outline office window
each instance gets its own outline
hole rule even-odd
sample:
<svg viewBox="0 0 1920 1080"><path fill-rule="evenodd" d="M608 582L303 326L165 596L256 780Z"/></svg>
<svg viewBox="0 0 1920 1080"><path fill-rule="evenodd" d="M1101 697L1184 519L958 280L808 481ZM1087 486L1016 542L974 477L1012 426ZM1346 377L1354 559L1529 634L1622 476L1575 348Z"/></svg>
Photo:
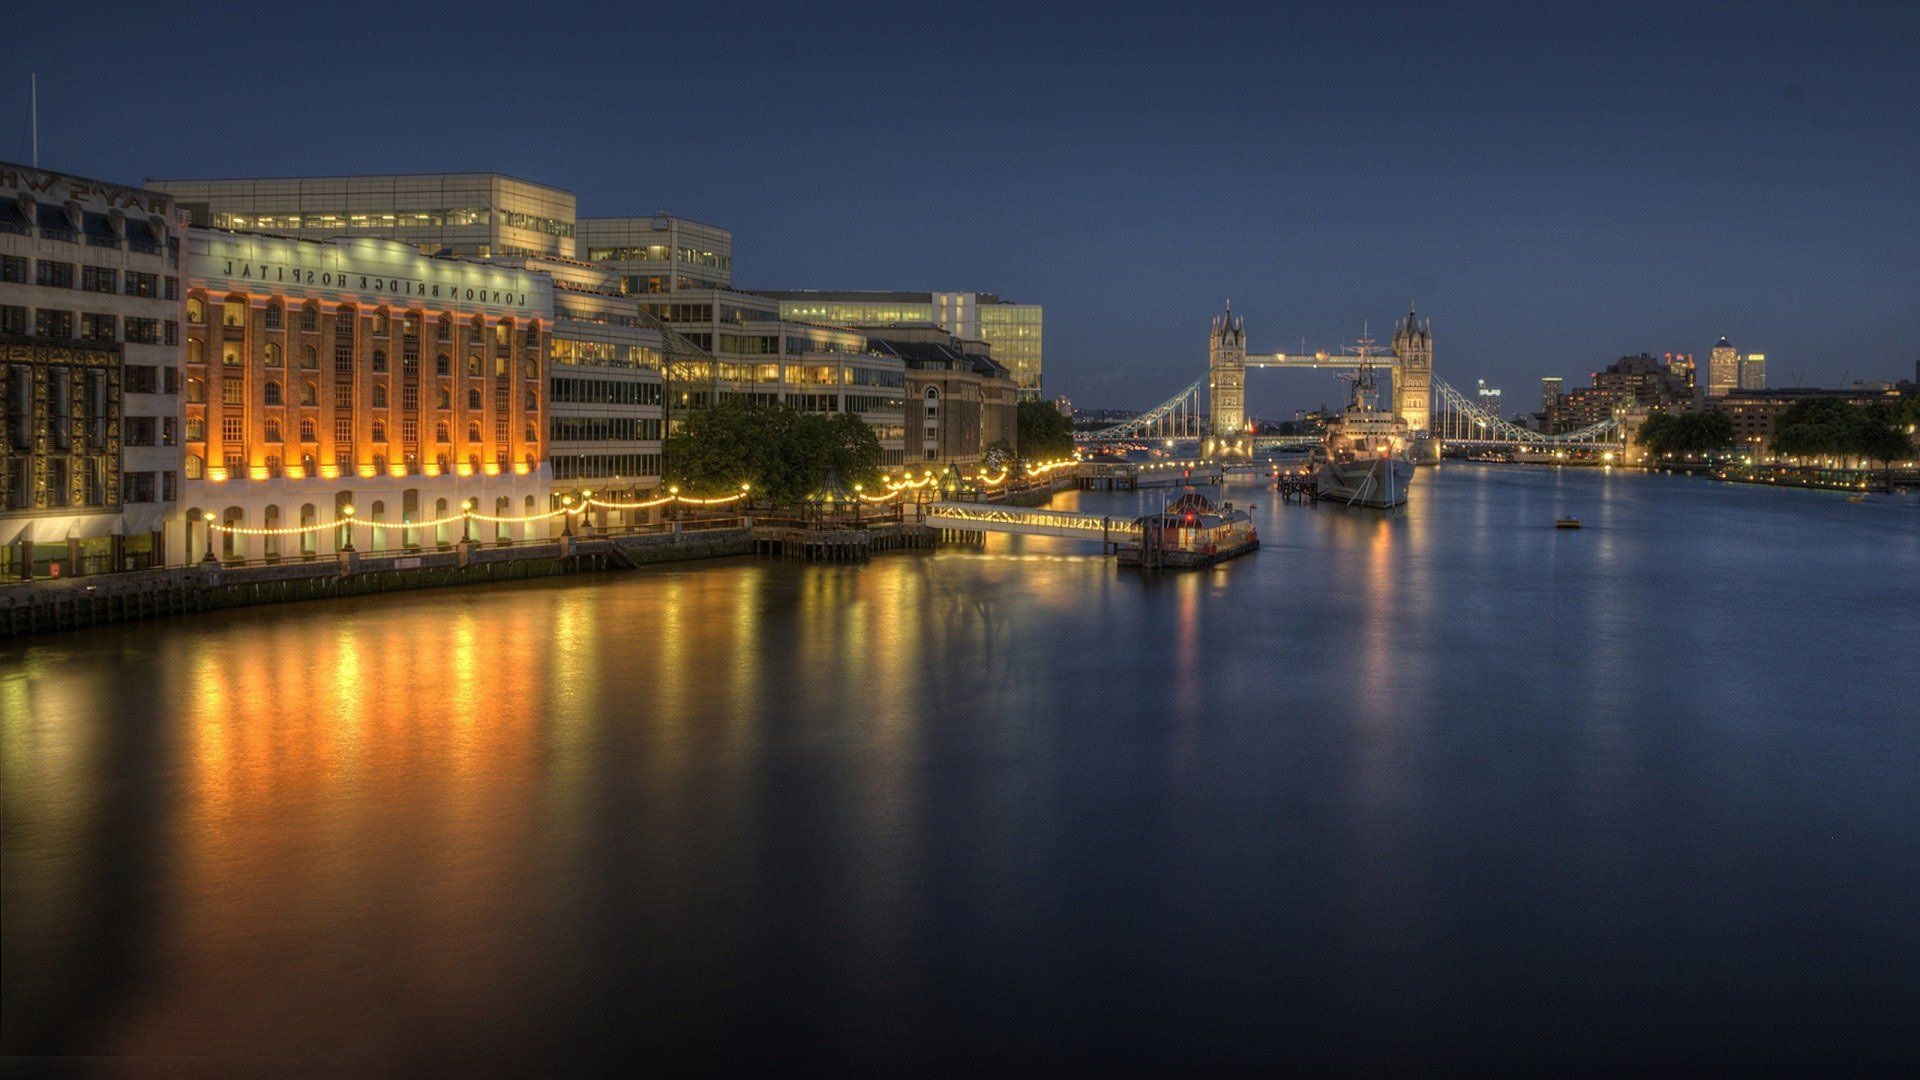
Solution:
<svg viewBox="0 0 1920 1080"><path fill-rule="evenodd" d="M116 269L103 267L83 266L81 273L81 287L83 291L102 293L114 293L119 291L119 275Z"/></svg>
<svg viewBox="0 0 1920 1080"><path fill-rule="evenodd" d="M36 261L36 284L43 287L74 288L74 264L41 259Z"/></svg>

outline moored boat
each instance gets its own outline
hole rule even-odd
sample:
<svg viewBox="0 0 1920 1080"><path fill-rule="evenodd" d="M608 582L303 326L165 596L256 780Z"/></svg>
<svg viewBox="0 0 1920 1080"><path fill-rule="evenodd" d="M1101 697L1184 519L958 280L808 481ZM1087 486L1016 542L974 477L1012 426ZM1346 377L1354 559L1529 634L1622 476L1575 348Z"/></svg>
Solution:
<svg viewBox="0 0 1920 1080"><path fill-rule="evenodd" d="M1370 340L1362 338L1359 349L1360 362L1355 374L1346 377L1353 383L1353 393L1346 410L1328 421L1316 469L1316 498L1345 505L1381 508L1396 507L1405 504L1416 467L1408 452L1409 438L1407 421L1397 413L1376 408L1377 388L1369 359Z"/></svg>
<svg viewBox="0 0 1920 1080"><path fill-rule="evenodd" d="M1200 568L1258 549L1258 537L1250 513L1227 503L1217 506L1200 493L1188 492L1156 514L1145 515L1134 522L1134 536L1117 547L1116 554L1119 564L1152 568Z"/></svg>

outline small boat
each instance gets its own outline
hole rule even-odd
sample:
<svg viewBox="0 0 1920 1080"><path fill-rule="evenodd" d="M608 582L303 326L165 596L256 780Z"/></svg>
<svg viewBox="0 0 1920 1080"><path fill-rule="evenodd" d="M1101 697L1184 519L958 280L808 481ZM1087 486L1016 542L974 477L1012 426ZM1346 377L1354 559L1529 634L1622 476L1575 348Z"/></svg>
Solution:
<svg viewBox="0 0 1920 1080"><path fill-rule="evenodd" d="M1561 516L1556 521L1556 528L1561 529L1580 529L1582 526L1581 522L1577 517L1569 516Z"/></svg>
<svg viewBox="0 0 1920 1080"><path fill-rule="evenodd" d="M1115 552L1120 564L1150 568L1202 568L1258 549L1258 537L1249 513L1228 503L1218 507L1200 493L1188 492L1159 512L1136 519L1134 538L1119 544Z"/></svg>
<svg viewBox="0 0 1920 1080"><path fill-rule="evenodd" d="M1864 503L1866 500L1864 494L1856 494L1847 495L1847 502L1854 504Z"/></svg>

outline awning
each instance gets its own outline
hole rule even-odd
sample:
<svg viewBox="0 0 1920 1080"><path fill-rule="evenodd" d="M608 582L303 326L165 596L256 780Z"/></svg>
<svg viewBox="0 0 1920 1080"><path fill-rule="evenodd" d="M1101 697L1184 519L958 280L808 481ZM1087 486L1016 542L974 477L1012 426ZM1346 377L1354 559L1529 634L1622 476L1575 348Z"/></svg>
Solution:
<svg viewBox="0 0 1920 1080"><path fill-rule="evenodd" d="M28 517L19 516L0 517L0 545L8 545L18 542L26 532L33 519Z"/></svg>
<svg viewBox="0 0 1920 1080"><path fill-rule="evenodd" d="M163 528L166 512L165 506L160 504L143 504L122 510L120 527L114 530L122 535L130 536L159 531Z"/></svg>
<svg viewBox="0 0 1920 1080"><path fill-rule="evenodd" d="M121 520L119 512L96 512L87 514L59 514L10 519L7 526L0 529L0 536L17 521L22 528L12 536L13 540L30 539L36 543L57 544L69 538L88 539L108 536L114 533Z"/></svg>

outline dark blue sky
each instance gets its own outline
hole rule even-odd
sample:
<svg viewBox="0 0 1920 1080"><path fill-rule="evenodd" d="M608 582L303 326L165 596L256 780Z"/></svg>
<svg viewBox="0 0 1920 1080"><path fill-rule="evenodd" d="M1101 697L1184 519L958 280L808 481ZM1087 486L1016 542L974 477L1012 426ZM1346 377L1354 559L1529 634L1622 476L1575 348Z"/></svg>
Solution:
<svg viewBox="0 0 1920 1080"><path fill-rule="evenodd" d="M670 211L731 227L742 286L983 290L1046 305L1047 388L1089 405L1149 405L1202 371L1207 318L1231 295L1259 351L1340 345L1371 320L1377 337L1411 299L1434 319L1437 371L1460 387L1484 376L1533 409L1542 373L1578 380L1624 352L1707 349L1718 334L1769 356L1775 384L1912 376L1920 342L1920 3L1645 5L1270 5L1224 6L511 4L115 5L36 2L11 13L0 73L0 154L25 159L27 71L40 71L42 164L104 178L500 170L575 190L582 214ZM1269 414L1339 396L1329 375L1260 373L1249 390L1254 411Z"/></svg>

